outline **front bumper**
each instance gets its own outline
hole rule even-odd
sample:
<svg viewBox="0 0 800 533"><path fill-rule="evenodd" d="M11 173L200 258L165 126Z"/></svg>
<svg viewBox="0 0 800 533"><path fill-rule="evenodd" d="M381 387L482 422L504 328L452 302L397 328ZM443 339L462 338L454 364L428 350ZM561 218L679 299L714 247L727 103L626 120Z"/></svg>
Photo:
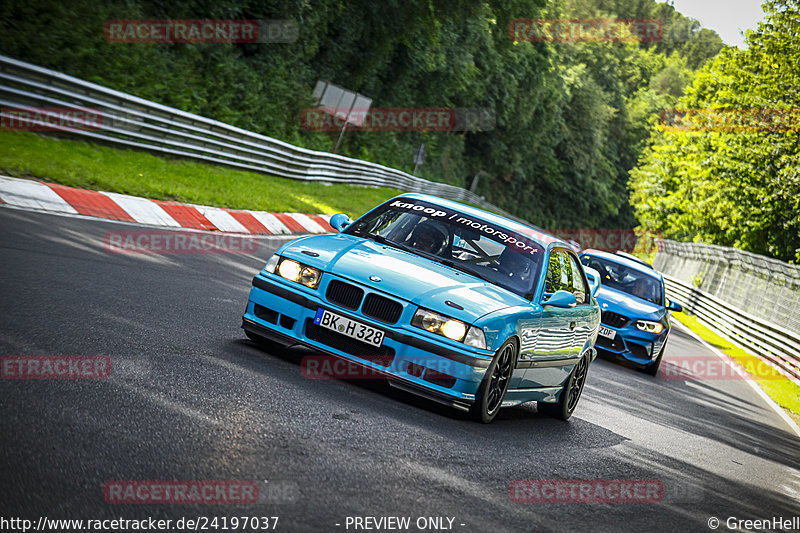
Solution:
<svg viewBox="0 0 800 533"><path fill-rule="evenodd" d="M358 310L347 309L330 302L324 297L328 284L338 277L325 274L318 290L312 290L263 272L254 278L243 320L242 328L285 345L304 345L317 351L356 363L388 378L391 385L461 409L466 409L474 401L477 390L493 357L492 352L475 350L432 338L408 323L417 306L398 300L404 306L400 319L393 326L370 318ZM319 307L384 331L382 347L377 348L315 325L314 318ZM366 293L375 292L371 287L360 286ZM341 280L353 285L358 285L349 280Z"/></svg>
<svg viewBox="0 0 800 533"><path fill-rule="evenodd" d="M615 338L612 340L598 334L595 347L600 354L608 355L625 360L641 367L646 367L653 363L658 356L667 338L668 328L657 335L639 330L634 325L635 320L622 328L615 328L607 324L601 325L616 332Z"/></svg>

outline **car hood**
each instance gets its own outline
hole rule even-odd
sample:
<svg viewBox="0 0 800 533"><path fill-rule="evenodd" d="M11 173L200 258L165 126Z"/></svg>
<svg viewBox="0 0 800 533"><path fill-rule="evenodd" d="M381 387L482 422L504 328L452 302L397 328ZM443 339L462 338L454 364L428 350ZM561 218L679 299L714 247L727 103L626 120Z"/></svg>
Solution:
<svg viewBox="0 0 800 533"><path fill-rule="evenodd" d="M596 298L602 310L607 310L621 314L635 320L639 319L656 321L660 321L665 315L665 308L613 288L601 285L596 296Z"/></svg>
<svg viewBox="0 0 800 533"><path fill-rule="evenodd" d="M340 234L311 236L292 241L278 252L282 255L388 294L461 320L472 321L484 315L508 307L529 304L526 300L504 289L421 256L359 237L338 233ZM446 300L462 306L463 310L447 305ZM378 282L369 280L374 276L381 278ZM315 253L316 257L309 255L303 251Z"/></svg>

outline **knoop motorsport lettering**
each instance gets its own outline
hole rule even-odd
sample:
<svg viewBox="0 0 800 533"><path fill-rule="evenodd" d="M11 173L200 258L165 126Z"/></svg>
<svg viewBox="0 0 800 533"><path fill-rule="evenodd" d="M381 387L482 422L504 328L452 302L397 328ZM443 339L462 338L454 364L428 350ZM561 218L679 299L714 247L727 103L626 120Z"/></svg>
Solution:
<svg viewBox="0 0 800 533"><path fill-rule="evenodd" d="M425 202L407 202L400 200L396 200L388 206L428 216L429 218L445 220L449 223L463 226L471 230L482 233L491 239L509 246L513 246L518 252L524 252L535 255L540 250L539 246L523 236L495 226L480 220L473 220L456 211L449 210L441 206L430 205Z"/></svg>

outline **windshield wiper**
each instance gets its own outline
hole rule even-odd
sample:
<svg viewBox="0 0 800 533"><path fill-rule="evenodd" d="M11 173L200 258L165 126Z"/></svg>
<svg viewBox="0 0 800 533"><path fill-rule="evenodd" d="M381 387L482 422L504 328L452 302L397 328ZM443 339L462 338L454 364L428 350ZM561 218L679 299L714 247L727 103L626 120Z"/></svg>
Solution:
<svg viewBox="0 0 800 533"><path fill-rule="evenodd" d="M367 233L366 236L371 239L378 243L394 247L407 252L416 254L417 250L416 250L405 245L386 238L378 234Z"/></svg>

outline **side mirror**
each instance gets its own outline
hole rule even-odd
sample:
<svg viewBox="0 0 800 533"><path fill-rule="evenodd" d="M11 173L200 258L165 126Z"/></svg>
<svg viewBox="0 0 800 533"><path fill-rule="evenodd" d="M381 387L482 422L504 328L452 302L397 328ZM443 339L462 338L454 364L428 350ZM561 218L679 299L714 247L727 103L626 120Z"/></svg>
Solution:
<svg viewBox="0 0 800 533"><path fill-rule="evenodd" d="M667 305L667 309L677 312L681 312L683 311L683 307L680 303L668 300L667 299L668 304Z"/></svg>
<svg viewBox="0 0 800 533"><path fill-rule="evenodd" d="M559 290L552 294L548 300L542 303L543 306L549 306L563 308L568 308L574 306L577 302L575 295L564 290Z"/></svg>
<svg viewBox="0 0 800 533"><path fill-rule="evenodd" d="M588 267L583 267L590 284L590 288L592 297L595 297L601 285L601 277L599 272L592 268Z"/></svg>
<svg viewBox="0 0 800 533"><path fill-rule="evenodd" d="M338 232L343 231L352 222L348 216L342 213L339 213L332 216L329 222L332 228Z"/></svg>

